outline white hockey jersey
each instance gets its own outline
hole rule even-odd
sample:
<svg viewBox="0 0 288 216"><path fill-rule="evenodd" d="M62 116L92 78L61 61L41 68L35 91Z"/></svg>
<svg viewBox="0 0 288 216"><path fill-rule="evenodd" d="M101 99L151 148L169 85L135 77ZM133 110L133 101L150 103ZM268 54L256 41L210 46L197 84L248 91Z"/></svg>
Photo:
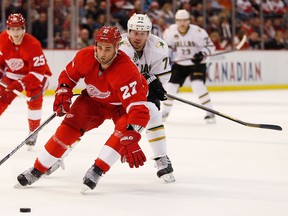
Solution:
<svg viewBox="0 0 288 216"><path fill-rule="evenodd" d="M213 43L205 30L196 25L190 24L187 33L182 36L178 30L177 24L172 24L165 30L163 34L163 38L166 42L168 44L172 63L176 63L185 66L194 64L191 60L195 54L201 51L207 55L211 55L215 51L215 47ZM203 58L202 64L206 62L207 58Z"/></svg>
<svg viewBox="0 0 288 216"><path fill-rule="evenodd" d="M136 65L141 73L145 73L153 74L158 77L163 84L169 81L171 74L171 68L169 60L169 53L168 46L165 41L164 41L159 37L152 34L149 34L141 57L139 57L137 53L131 44L128 38L128 33L122 35L122 40L120 43L120 47L119 49L126 53Z"/></svg>

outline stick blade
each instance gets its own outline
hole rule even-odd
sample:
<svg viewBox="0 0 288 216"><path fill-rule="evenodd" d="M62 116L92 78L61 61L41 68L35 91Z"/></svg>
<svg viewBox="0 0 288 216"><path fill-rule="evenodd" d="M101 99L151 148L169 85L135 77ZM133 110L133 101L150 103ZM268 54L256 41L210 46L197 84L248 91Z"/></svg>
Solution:
<svg viewBox="0 0 288 216"><path fill-rule="evenodd" d="M260 126L259 127L264 129L268 129L282 131L282 127L277 125L264 124L260 124Z"/></svg>

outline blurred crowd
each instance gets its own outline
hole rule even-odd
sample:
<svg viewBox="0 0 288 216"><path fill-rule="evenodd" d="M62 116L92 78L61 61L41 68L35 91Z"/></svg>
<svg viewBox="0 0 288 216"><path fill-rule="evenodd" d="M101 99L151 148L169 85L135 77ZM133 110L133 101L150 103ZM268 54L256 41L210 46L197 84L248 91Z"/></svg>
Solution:
<svg viewBox="0 0 288 216"><path fill-rule="evenodd" d="M164 30L170 25L175 23L174 14L177 9L185 9L191 13L191 23L197 25L206 29L218 50L232 49L230 48L239 42L245 33L248 38L245 49L257 50L260 49L288 49L288 14L287 10L288 0L235 0L235 10L231 10L233 5L232 0L143 0L110 0L110 13L107 13L107 0L77 0L79 21L76 50L93 44L93 36L98 30L102 26L106 24L109 16L109 24L119 27L122 32L127 31L127 22L130 16L135 13L145 13L149 15L153 24L152 33L161 37ZM54 40L54 49L71 49L71 4L72 0L54 0L54 12L53 20L54 28L53 32ZM43 48L47 48L48 40L48 9L50 0L31 0L29 11L32 22L32 27L31 32L41 43ZM27 0L5 0L5 13L7 18L10 13L15 12L20 12L27 18ZM234 22L235 28L231 27Z"/></svg>

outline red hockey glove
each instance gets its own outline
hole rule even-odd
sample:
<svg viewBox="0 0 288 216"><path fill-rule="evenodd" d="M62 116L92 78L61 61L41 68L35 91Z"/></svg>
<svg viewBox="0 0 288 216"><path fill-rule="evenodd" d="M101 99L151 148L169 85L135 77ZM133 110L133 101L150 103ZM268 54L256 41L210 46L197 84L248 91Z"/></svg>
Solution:
<svg viewBox="0 0 288 216"><path fill-rule="evenodd" d="M73 97L73 93L71 89L67 86L62 86L64 87L58 87L56 90L55 101L54 99L53 109L57 114L57 116L62 116L69 112L71 103L71 98Z"/></svg>
<svg viewBox="0 0 288 216"><path fill-rule="evenodd" d="M137 169L139 166L143 166L145 161L146 161L146 158L143 152L138 144L139 140L141 139L141 135L137 132L133 130L129 130L124 133L122 138L120 140L121 145L119 153L120 153L122 162L126 160L129 164L130 168L136 167Z"/></svg>
<svg viewBox="0 0 288 216"><path fill-rule="evenodd" d="M24 85L22 81L21 80L17 80L15 81L14 81L10 84L7 86L6 90L9 91L18 90L16 91L22 92L24 89Z"/></svg>

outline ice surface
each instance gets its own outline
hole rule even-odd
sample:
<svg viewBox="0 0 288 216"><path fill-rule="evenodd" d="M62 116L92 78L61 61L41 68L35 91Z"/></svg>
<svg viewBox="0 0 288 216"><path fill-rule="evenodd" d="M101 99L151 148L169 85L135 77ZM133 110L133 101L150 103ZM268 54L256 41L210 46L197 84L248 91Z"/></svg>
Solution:
<svg viewBox="0 0 288 216"><path fill-rule="evenodd" d="M148 160L143 168L135 169L130 169L128 165L118 162L100 181L96 188L87 195L80 194L82 186L82 178L94 161L113 128L111 123L107 122L99 128L85 134L81 141L65 160L66 171L58 170L50 176L41 179L33 185L23 189L15 189L16 177L23 171L31 167L47 141L61 122L61 118L57 117L45 127L39 134L37 143L33 151L28 152L25 145L0 166L0 214L7 216L21 215L26 214L44 216L58 215L77 216L83 215L142 216L162 215L167 216L287 216L288 207L288 90L267 91L212 92L211 96L215 110L244 121L254 123L276 124L282 126L283 131L277 131L247 127L217 116L217 123L208 125L204 121L205 112L194 107L176 101L172 111L165 125L168 142L168 154L173 164L176 183L166 184L156 177L156 169L152 160ZM1 140L0 145L0 158L2 159L26 138L28 134L27 115L25 101L21 98L17 98L0 119ZM52 114L53 97L47 96L44 101L43 120ZM144 132L140 143L148 159L153 156ZM191 93L181 93L177 96L199 103L195 95ZM32 209L31 213L19 213L22 207Z"/></svg>

